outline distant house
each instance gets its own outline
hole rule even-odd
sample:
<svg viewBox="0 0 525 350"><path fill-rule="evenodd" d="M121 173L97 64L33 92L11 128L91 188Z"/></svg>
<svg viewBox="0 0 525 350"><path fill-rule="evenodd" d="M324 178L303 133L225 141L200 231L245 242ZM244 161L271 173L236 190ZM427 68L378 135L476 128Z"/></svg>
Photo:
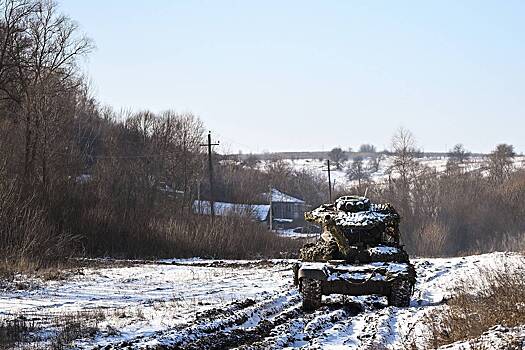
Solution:
<svg viewBox="0 0 525 350"><path fill-rule="evenodd" d="M264 193L263 196L266 202L270 203L270 194L271 196L272 213L274 220L279 221L291 221L302 220L307 207L305 201L301 199L292 196L280 191L272 188L271 193Z"/></svg>
<svg viewBox="0 0 525 350"><path fill-rule="evenodd" d="M244 204L221 202L214 202L214 212L217 216L240 215L246 215L251 217L257 221L264 222L269 220L270 205L262 204ZM197 214L207 215L211 215L211 206L209 201L199 200L201 201L195 200L193 203L193 212Z"/></svg>

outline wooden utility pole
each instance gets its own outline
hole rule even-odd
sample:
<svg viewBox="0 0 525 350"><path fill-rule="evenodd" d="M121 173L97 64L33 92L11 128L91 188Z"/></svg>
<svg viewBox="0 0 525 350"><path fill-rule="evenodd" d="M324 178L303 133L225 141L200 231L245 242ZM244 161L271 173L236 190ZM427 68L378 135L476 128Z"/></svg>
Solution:
<svg viewBox="0 0 525 350"><path fill-rule="evenodd" d="M212 143L211 138L211 131L209 131L208 135L208 139L206 144L202 144L199 146L203 147L207 147L208 151L208 166L209 174L210 196L210 211L212 219L214 219L215 214L214 203L213 180L213 174L212 153L212 146L216 146L219 145L219 142L216 143Z"/></svg>
<svg viewBox="0 0 525 350"><path fill-rule="evenodd" d="M327 169L323 170L328 172L328 176L329 194L329 203L333 202L332 201L332 192L331 175L330 161L328 158L327 163Z"/></svg>
<svg viewBox="0 0 525 350"><path fill-rule="evenodd" d="M273 195L272 191L272 187L270 184L269 189L269 203L270 207L269 212L269 226L271 232L273 229L273 224L272 201Z"/></svg>
<svg viewBox="0 0 525 350"><path fill-rule="evenodd" d="M198 213L199 215L202 214L201 207L201 197L200 193L201 191L200 186L201 188L201 183L199 179L199 182L197 184L197 197L198 209Z"/></svg>

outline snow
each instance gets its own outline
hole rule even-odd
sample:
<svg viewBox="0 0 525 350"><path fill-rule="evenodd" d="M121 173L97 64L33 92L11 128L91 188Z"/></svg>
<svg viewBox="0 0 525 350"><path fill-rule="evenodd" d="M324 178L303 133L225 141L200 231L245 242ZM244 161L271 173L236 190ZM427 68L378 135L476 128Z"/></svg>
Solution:
<svg viewBox="0 0 525 350"><path fill-rule="evenodd" d="M296 198L287 194L276 189L272 188L271 191L271 198L272 202L287 203L294 203L303 204L305 203L302 199ZM264 193L263 196L265 198L269 201L269 193Z"/></svg>
<svg viewBox="0 0 525 350"><path fill-rule="evenodd" d="M368 249L369 254L372 255L389 255L396 254L400 252L400 249L396 247L388 246L375 246L377 247L372 247Z"/></svg>
<svg viewBox="0 0 525 350"><path fill-rule="evenodd" d="M46 281L17 276L18 280L33 282L34 287L26 290L17 290L6 287L0 291L0 317L7 318L22 314L33 320L49 333L53 328L53 316L87 310L103 310L107 317L99 325L99 331L95 337L77 340L73 348L92 348L97 345L117 349L122 347L122 341L127 341L131 349L159 346L206 348L206 342L219 342L225 339L236 339L236 347L256 341L260 348L285 348L356 349L377 348L378 344L394 349L401 348L408 335L415 336L418 344L425 344L426 334L420 320L427 314L446 307L443 302L452 295L458 282L471 277L473 293L479 286L474 282L481 268L496 268L504 266L517 266L525 262L524 256L508 253L494 253L482 255L452 258L412 259L417 271L417 281L410 308L387 307L383 298L373 296L353 297L350 304L342 308L342 296L324 297L324 306L312 313L305 313L300 309L301 298L293 282L292 265L296 260L251 260L229 261L198 259L171 259L154 262L129 261L129 266L85 268L72 277L58 281ZM504 331L495 329L486 334L500 334ZM383 263L374 263L370 267L379 267ZM350 266L345 273L356 272Z"/></svg>
<svg viewBox="0 0 525 350"><path fill-rule="evenodd" d="M327 211L331 214L337 226L348 227L365 227L377 224L384 221L392 216L392 214L373 211L374 207L371 208L371 210L356 212L334 211L328 211L325 207L321 206L312 211L311 214L312 217L323 218L327 215Z"/></svg>
<svg viewBox="0 0 525 350"><path fill-rule="evenodd" d="M282 237L293 238L291 239L305 238L312 239L320 237L320 233L308 233L296 232L296 228L291 228L289 229L280 229L276 230L277 235Z"/></svg>
<svg viewBox="0 0 525 350"><path fill-rule="evenodd" d="M270 205L250 204L242 204L222 202L214 202L214 206L215 214L219 216L236 215L251 215L256 219L260 221L265 221L268 215L270 209ZM209 201L197 200L193 202L193 211L196 213L209 215L211 212L211 206Z"/></svg>
<svg viewBox="0 0 525 350"><path fill-rule="evenodd" d="M379 281L385 280L385 277L388 276L407 272L407 265L399 263L390 263L377 262L373 263L360 265L334 265L332 268L336 269L336 272L326 269L328 276L327 280L332 281L340 279L347 280L365 280L370 279Z"/></svg>
<svg viewBox="0 0 525 350"><path fill-rule="evenodd" d="M282 159L295 169L300 171L304 170L313 172L321 176L326 176L326 160L312 159ZM370 176L371 180L377 183L386 183L389 177L388 172L393 163L393 156L389 155L384 155L379 164L378 170L371 172ZM352 158L343 163L341 169L334 169L331 173L332 182L334 186L344 185L349 186L357 186L358 180L349 180L346 174L346 168L352 164ZM426 156L417 159L420 165L434 169L438 172L445 172L448 157L444 155L442 156ZM481 156L474 156L462 167L467 171L478 171L482 169L485 162L485 158ZM513 162L515 168L521 168L525 167L525 156L515 156ZM370 157L363 158L363 164L367 169L372 163L373 159ZM266 166L266 162L261 162L260 166L263 170ZM395 173L392 178L396 178Z"/></svg>

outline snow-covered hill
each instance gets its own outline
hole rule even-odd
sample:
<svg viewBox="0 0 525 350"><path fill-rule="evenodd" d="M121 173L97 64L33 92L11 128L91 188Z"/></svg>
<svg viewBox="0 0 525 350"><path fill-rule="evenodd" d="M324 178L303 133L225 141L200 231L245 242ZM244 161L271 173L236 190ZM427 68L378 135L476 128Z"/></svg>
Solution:
<svg viewBox="0 0 525 350"><path fill-rule="evenodd" d="M379 153L376 157L368 156L363 158L363 166L367 169L373 168L370 173L370 179L375 182L380 183L387 181L388 177L388 171L392 165L394 157L390 155L381 155L379 165L376 170L371 166L373 159L379 157ZM312 171L320 175L326 176L326 160L322 159L282 159L295 169L300 170L307 170ZM340 169L336 169L333 165L331 175L334 186L341 185L356 185L358 181L349 181L347 174L347 169L352 163L352 158L341 164ZM448 158L447 156L425 156L417 159L420 165L432 168L439 172L445 171ZM468 171L474 171L482 168L486 161L484 157L480 156L470 157L464 168ZM521 168L525 166L525 156L515 156L514 163L515 168ZM260 165L263 170L268 161L262 161Z"/></svg>
<svg viewBox="0 0 525 350"><path fill-rule="evenodd" d="M426 348L427 333L420 323L423 317L444 307L443 301L454 293L456 284L465 276L475 277L480 268L495 268L523 264L525 259L522 255L504 253L491 254L445 259L413 259L418 273L416 289L409 308L387 307L384 299L372 296L347 299L335 296L324 299L324 306L312 314L301 311L301 297L292 283L292 260L250 261L177 260L152 263L128 262L129 267L87 268L64 280L52 281L27 280L22 277L5 286L0 295L0 315L3 320L22 316L35 325L34 340L42 345L57 331L56 322L68 314L80 318L97 315L97 321L91 321L94 330L88 336L75 342L75 348L92 348L96 346L118 349L125 348L134 349L159 346L181 349L231 348L282 349L296 348L321 349L372 349L381 348L402 349L408 338L415 339L417 345ZM494 341L501 329L492 329L486 336L485 342ZM21 291L8 287L22 283L33 286ZM523 330L517 329L514 335L525 336ZM455 344L457 350L467 345ZM473 293L478 288L472 284Z"/></svg>

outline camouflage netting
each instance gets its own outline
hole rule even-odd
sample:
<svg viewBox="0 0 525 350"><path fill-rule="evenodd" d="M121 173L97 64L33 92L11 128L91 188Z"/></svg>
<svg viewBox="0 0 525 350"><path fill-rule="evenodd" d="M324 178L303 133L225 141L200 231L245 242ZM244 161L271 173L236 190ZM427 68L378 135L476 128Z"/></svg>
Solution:
<svg viewBox="0 0 525 350"><path fill-rule="evenodd" d="M310 212L305 213L305 219L310 222L320 224L323 228L322 238L315 243L306 244L300 251L300 258L304 261L312 261L345 260L351 262L365 263L377 261L385 261L408 262L408 256L399 243L399 227L400 217L396 210L389 204L371 204L368 198L353 196L345 196L338 199L332 204L325 204Z"/></svg>

